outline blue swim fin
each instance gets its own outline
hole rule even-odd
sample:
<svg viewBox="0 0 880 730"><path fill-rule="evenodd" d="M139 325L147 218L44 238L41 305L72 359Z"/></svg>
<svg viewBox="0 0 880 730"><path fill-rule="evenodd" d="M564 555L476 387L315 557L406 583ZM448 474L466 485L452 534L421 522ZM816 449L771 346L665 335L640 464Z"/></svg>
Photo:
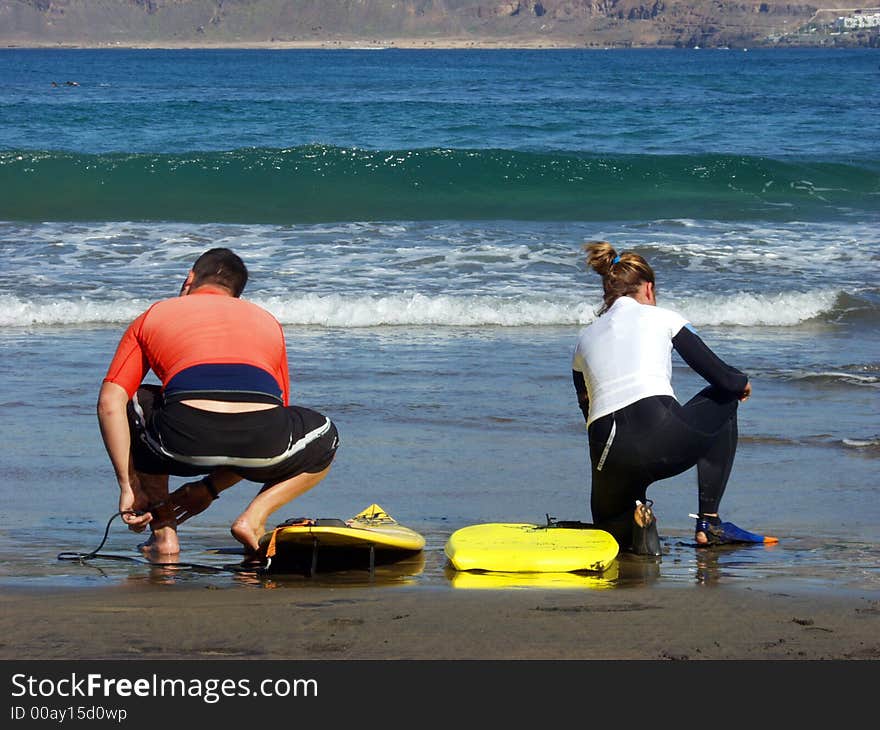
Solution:
<svg viewBox="0 0 880 730"><path fill-rule="evenodd" d="M703 544L698 543L699 547L741 543L751 543L772 544L778 542L778 538L751 532L739 527L731 522L723 522L717 517L701 517L697 515L689 515L697 520L694 533L704 532L709 542Z"/></svg>

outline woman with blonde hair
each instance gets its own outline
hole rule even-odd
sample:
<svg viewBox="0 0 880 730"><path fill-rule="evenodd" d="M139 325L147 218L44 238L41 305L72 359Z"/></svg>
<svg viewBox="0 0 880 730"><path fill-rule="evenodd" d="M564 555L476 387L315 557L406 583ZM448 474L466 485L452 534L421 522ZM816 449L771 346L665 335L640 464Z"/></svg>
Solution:
<svg viewBox="0 0 880 730"><path fill-rule="evenodd" d="M765 538L720 520L718 510L732 467L737 445L737 406L751 396L751 385L746 374L720 360L695 332L686 319L674 311L656 306L655 274L645 258L633 252L618 253L609 242L593 241L584 245L588 265L602 277L604 296L597 318L580 332L573 359L573 378L578 401L587 424L592 472L591 509L594 524L614 534L623 549L639 554L659 555L661 551L655 516L645 492L653 482L674 476L696 465L698 476L698 513L694 539L699 546L738 542L765 542ZM708 382L708 386L683 405L676 400L671 383L671 349Z"/></svg>

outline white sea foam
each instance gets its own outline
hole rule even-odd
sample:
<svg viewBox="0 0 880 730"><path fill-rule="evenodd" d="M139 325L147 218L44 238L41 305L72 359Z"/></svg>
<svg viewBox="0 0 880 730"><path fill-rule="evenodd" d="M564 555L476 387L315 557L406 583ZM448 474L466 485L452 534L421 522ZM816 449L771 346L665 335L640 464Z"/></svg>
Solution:
<svg viewBox="0 0 880 730"><path fill-rule="evenodd" d="M875 437L873 438L862 439L844 438L842 441L843 445L851 448L870 449L880 446L880 438Z"/></svg>
<svg viewBox="0 0 880 730"><path fill-rule="evenodd" d="M785 326L792 326L819 317L833 309L839 293L833 290L772 294L743 293L721 296L701 295L681 302L680 306L670 305L677 309L695 325Z"/></svg>
<svg viewBox="0 0 880 730"><path fill-rule="evenodd" d="M288 296L254 297L253 301L269 310L284 324L359 328L381 326L568 326L585 325L594 319L597 303L563 295L552 296L426 295L415 291L395 294L327 294L307 293ZM762 295L747 293L712 297L704 296L669 301L664 304L679 311L695 325L746 326L794 326L833 310L837 292L821 292ZM101 301L84 298L23 300L11 295L1 295L0 300L0 327L45 326L73 326L98 323L117 323L130 321L151 303L145 299L127 298L117 301Z"/></svg>
<svg viewBox="0 0 880 730"><path fill-rule="evenodd" d="M481 326L492 325L498 326L563 325L590 321L593 312L586 303L554 301L519 297L506 299L488 296L427 296L417 293L384 296L307 295L294 301L275 298L260 302L284 324L365 327L389 325Z"/></svg>
<svg viewBox="0 0 880 730"><path fill-rule="evenodd" d="M10 295L0 295L0 327L79 325L105 323L128 322L151 304L145 300L105 301L92 301L84 298L67 300L57 299L50 301L26 301Z"/></svg>
<svg viewBox="0 0 880 730"><path fill-rule="evenodd" d="M873 375L865 375L856 373L837 371L820 371L804 373L794 376L795 380L815 380L836 382L877 387L880 383L880 377Z"/></svg>

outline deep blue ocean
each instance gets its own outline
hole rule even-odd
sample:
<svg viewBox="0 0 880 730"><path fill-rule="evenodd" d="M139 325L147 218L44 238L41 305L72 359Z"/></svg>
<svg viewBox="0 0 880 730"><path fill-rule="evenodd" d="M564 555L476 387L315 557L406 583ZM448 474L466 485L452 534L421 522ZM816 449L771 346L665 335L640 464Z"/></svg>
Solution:
<svg viewBox="0 0 880 730"><path fill-rule="evenodd" d="M777 549L742 549L718 556L708 571L689 546L697 497L694 471L651 487L666 552L655 576L670 581L794 581L798 586L876 591L880 586L880 507L876 498L880 429L880 57L874 50L291 50L0 50L0 575L6 583L138 580L145 568L124 563L95 568L58 563L57 551L93 549L117 503L117 488L99 437L93 406L106 368L124 326L155 299L174 295L195 256L218 244L241 253L253 275L244 295L271 310L286 327L295 400L329 414L340 428L342 445L330 477L279 515L350 517L373 501L429 537L424 566L403 582L444 584L442 545L455 528L482 521L589 520L586 435L570 381L571 354L578 332L600 305L600 280L583 265L581 244L598 238L647 256L658 274L658 303L684 313L721 357L750 374L755 395L740 411L740 448L721 514L743 526L781 537ZM211 560L211 550L234 544L225 530L256 488L243 483L180 531L187 559ZM676 359L674 387L682 401L702 387L698 378ZM137 537L115 527L107 548L133 555Z"/></svg>

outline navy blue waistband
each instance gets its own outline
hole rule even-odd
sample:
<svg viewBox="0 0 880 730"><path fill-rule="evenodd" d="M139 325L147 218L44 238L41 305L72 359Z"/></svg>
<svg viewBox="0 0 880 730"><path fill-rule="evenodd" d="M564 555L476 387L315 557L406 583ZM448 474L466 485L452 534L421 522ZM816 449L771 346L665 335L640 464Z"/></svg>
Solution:
<svg viewBox="0 0 880 730"><path fill-rule="evenodd" d="M165 386L164 391L166 400L178 400L182 397L205 397L216 400L264 401L268 398L273 402L283 403L283 395L280 385L270 373L258 367L244 364L200 364L186 369L175 375Z"/></svg>

